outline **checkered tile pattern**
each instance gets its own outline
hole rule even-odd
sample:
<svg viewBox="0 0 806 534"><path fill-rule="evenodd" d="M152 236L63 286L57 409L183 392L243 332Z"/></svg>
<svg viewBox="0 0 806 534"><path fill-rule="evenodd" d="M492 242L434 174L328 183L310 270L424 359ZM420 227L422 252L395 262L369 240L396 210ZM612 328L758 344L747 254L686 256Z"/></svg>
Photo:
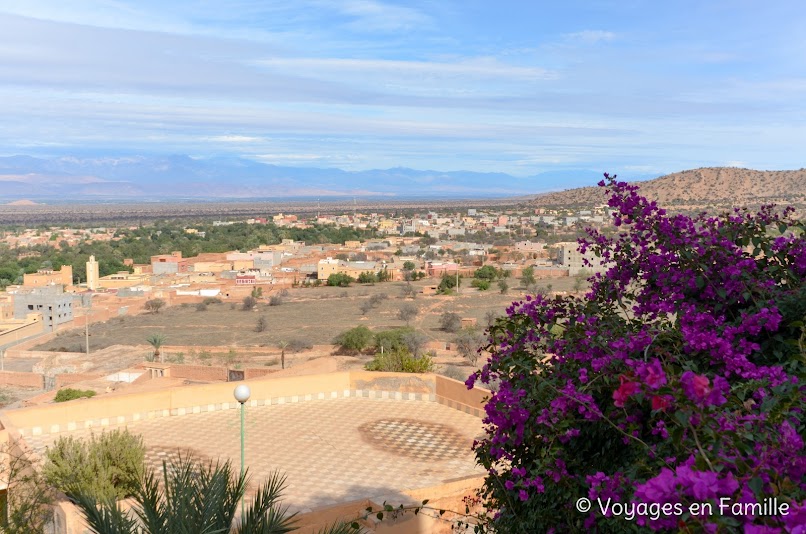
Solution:
<svg viewBox="0 0 806 534"><path fill-rule="evenodd" d="M359 427L359 431L364 439L375 447L393 454L410 457L425 461L441 460L470 455L470 443L465 437L448 426L417 420L395 418L397 419L382 419L365 424Z"/></svg>
<svg viewBox="0 0 806 534"><path fill-rule="evenodd" d="M252 489L275 470L286 475L285 502L294 512L371 497L405 500L399 490L429 487L465 477L483 475L485 471L476 465L470 449L473 439L480 433L482 425L479 418L434 402L425 401L351 397L276 405L252 406L246 407L246 464L252 476ZM236 409L195 413L125 423L131 431L142 435L147 447L147 460L150 466L161 469L162 461L190 451L194 456L205 460L230 459L236 466L240 465L240 412ZM25 437L26 441L41 452L60 435L88 436L89 430L82 429L71 432Z"/></svg>

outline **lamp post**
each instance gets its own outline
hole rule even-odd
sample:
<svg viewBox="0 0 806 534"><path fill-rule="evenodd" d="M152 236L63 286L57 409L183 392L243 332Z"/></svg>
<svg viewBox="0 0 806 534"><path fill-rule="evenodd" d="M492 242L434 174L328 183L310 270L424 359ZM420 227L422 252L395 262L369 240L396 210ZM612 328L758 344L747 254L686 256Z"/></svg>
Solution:
<svg viewBox="0 0 806 534"><path fill-rule="evenodd" d="M245 384L239 384L234 391L234 397L241 404L240 419L241 423L240 427L241 459L241 475L243 475L245 468L245 425L244 421L245 407L245 403L249 400L251 393L249 386ZM244 495L242 495L241 504L241 516L243 521L244 511Z"/></svg>

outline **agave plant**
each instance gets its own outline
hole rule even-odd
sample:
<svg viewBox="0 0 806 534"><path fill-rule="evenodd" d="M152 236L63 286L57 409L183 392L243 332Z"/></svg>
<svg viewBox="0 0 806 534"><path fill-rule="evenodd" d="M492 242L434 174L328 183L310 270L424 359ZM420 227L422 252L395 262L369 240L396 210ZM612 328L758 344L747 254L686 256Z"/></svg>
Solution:
<svg viewBox="0 0 806 534"><path fill-rule="evenodd" d="M134 496L133 516L131 511L123 511L117 503L109 500L100 502L88 494L77 495L76 500L92 533L101 534L284 534L295 530L295 514L290 514L287 508L278 503L285 487L285 476L274 472L259 488L237 522L236 517L249 480L246 473L237 474L230 461L204 463L187 456L170 463L164 462L161 477L151 469L143 478ZM348 524L338 524L322 530L320 534L355 534L356 530Z"/></svg>

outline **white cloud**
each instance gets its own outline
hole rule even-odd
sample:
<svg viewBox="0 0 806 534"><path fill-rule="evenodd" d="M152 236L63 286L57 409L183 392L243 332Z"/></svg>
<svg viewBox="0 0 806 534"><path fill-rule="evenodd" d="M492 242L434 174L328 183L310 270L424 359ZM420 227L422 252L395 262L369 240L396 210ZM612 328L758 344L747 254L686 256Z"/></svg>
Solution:
<svg viewBox="0 0 806 534"><path fill-rule="evenodd" d="M595 44L601 42L606 42L614 40L616 38L616 34L610 31L596 30L585 30L583 31L567 34L565 36L567 40L579 42L586 44Z"/></svg>
<svg viewBox="0 0 806 534"><path fill-rule="evenodd" d="M417 29L432 26L432 19L419 11L412 8L392 5L372 0L351 0L345 1L326 2L325 5L354 20L346 25L350 30L362 32L387 32Z"/></svg>
<svg viewBox="0 0 806 534"><path fill-rule="evenodd" d="M221 135L207 138L204 139L215 142L232 143L239 144L261 142L265 140L259 137L255 137L239 135Z"/></svg>
<svg viewBox="0 0 806 534"><path fill-rule="evenodd" d="M437 76L443 79L446 75L453 76L463 76L477 78L502 78L528 80L552 79L557 76L551 71L537 67L523 67L502 63L494 58L483 57L460 60L453 62L438 62L368 59L332 58L273 58L260 60L255 63L263 66L286 69L290 72L311 74L334 73L364 73L368 75L376 75L381 72L388 75L408 77L412 75L423 76Z"/></svg>

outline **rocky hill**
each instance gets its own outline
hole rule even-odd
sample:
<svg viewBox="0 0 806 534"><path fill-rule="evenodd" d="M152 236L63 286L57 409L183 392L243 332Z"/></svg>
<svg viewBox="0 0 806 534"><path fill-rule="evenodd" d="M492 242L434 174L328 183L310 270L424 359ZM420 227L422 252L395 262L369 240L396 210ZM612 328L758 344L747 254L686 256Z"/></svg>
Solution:
<svg viewBox="0 0 806 534"><path fill-rule="evenodd" d="M635 184L640 186L640 193L652 200L656 200L663 206L691 209L714 207L749 206L771 203L801 207L806 206L806 169L779 171L761 171L738 168L701 168L672 174ZM532 204L539 206L571 206L604 204L606 200L603 189L598 187L586 187L538 195L532 200Z"/></svg>

